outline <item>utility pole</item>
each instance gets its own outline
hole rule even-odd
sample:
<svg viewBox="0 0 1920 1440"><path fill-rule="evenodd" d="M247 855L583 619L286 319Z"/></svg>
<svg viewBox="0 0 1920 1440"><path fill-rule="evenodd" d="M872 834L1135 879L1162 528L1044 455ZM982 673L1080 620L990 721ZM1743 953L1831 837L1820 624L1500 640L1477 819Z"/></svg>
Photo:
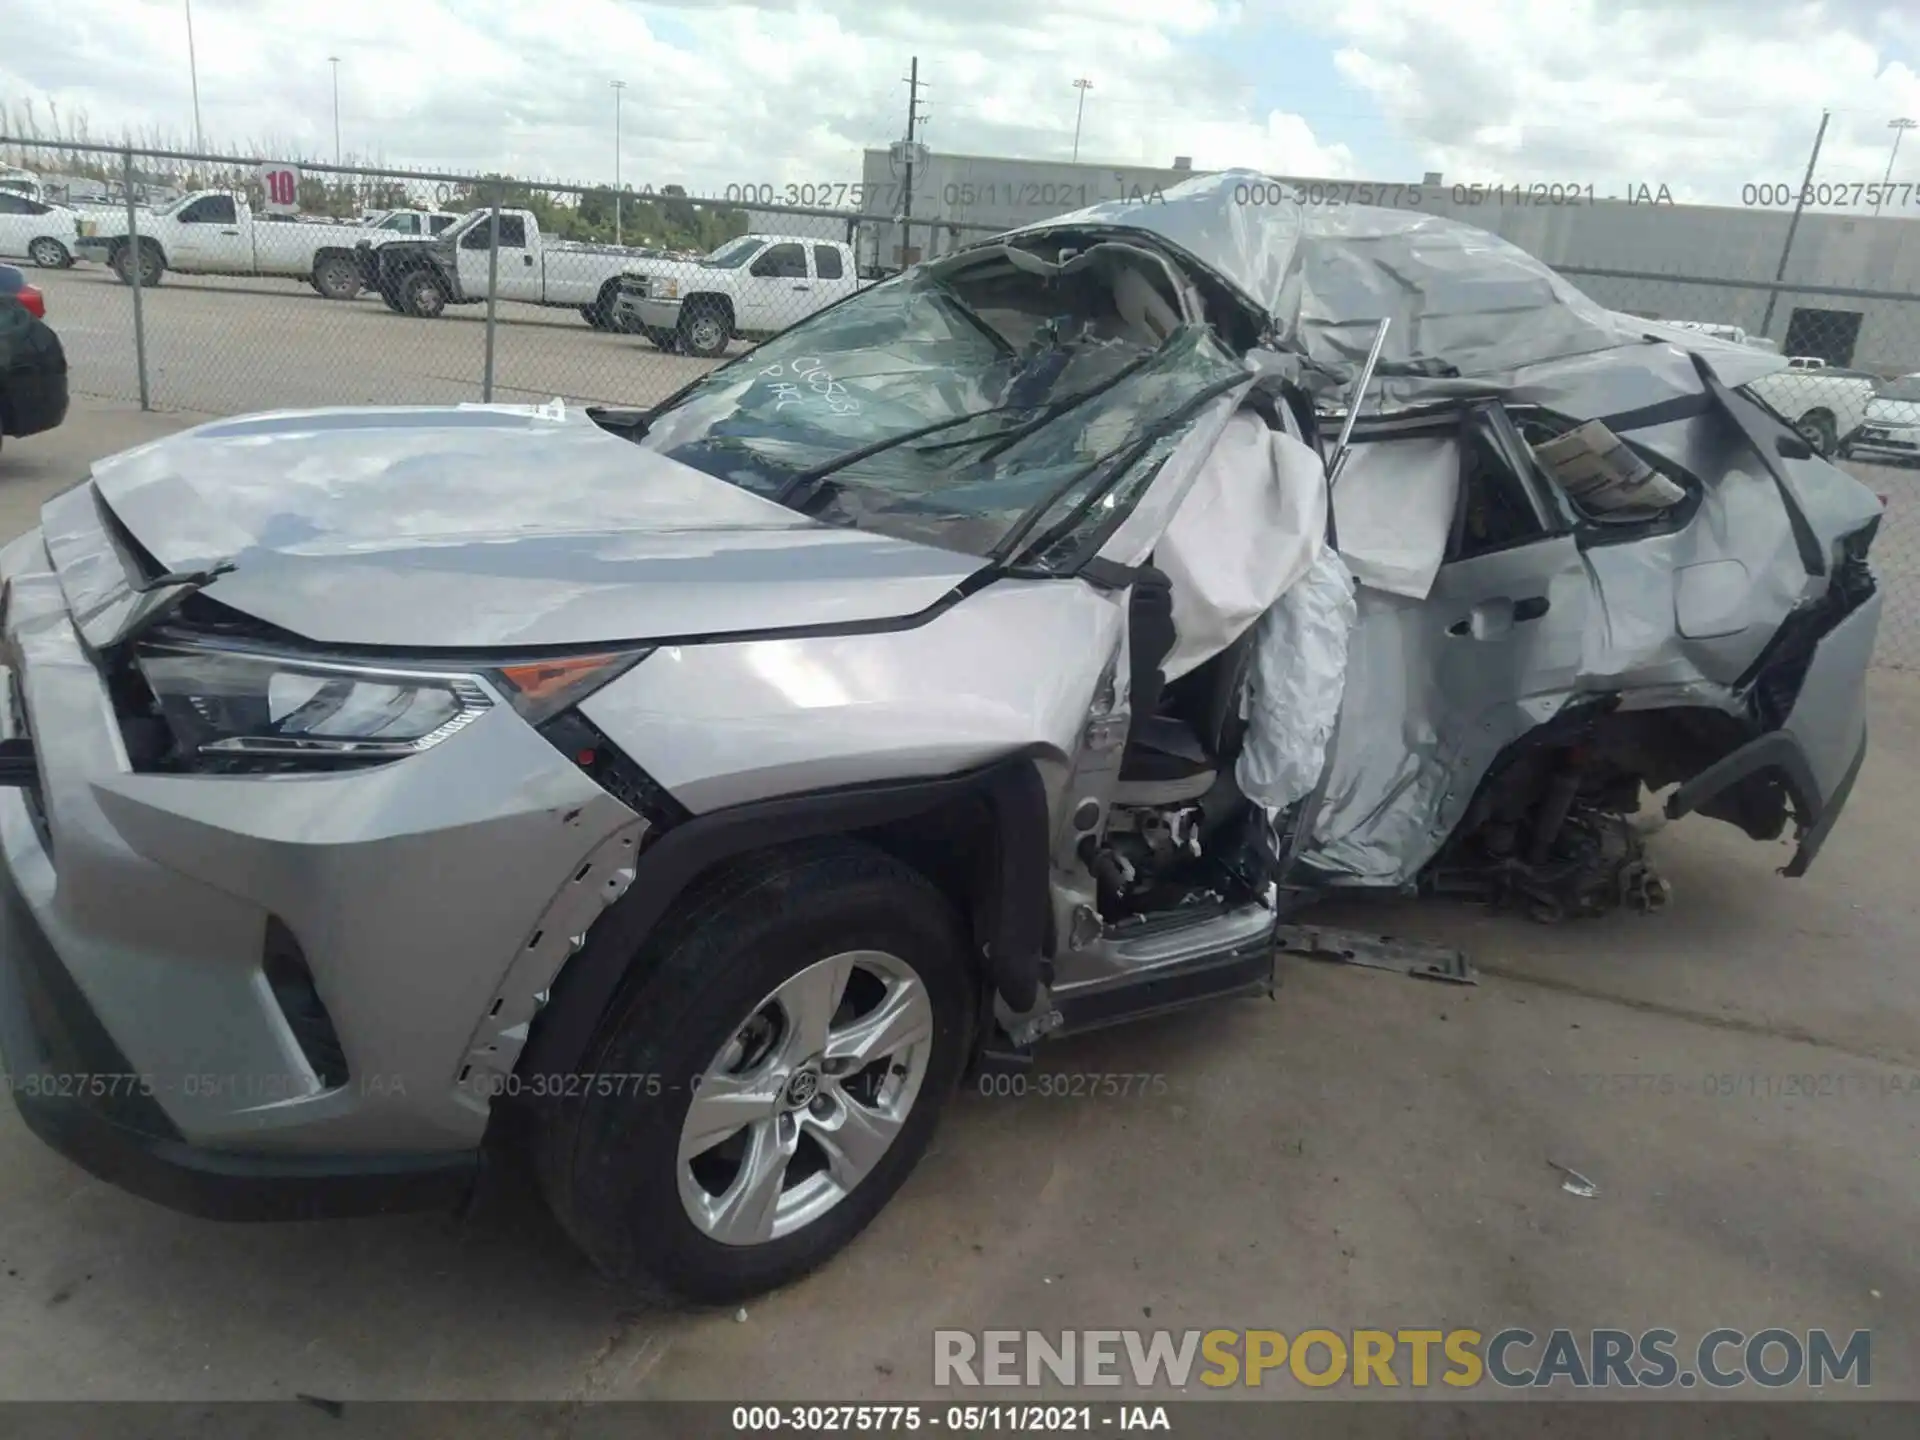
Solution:
<svg viewBox="0 0 1920 1440"><path fill-rule="evenodd" d="M623 204L620 187L621 109L622 95L626 82L616 79L609 82L614 92L616 103L614 147L614 200L616 231L616 247L623 244L622 218Z"/></svg>
<svg viewBox="0 0 1920 1440"><path fill-rule="evenodd" d="M338 75L339 57L329 55L328 59L332 69L333 101L333 123L336 153L336 167L342 163L342 153L340 137Z"/></svg>
<svg viewBox="0 0 1920 1440"><path fill-rule="evenodd" d="M195 150L199 153L204 153L204 145L197 84L197 67L191 10L191 0L185 0L185 13L194 117Z"/></svg>
<svg viewBox="0 0 1920 1440"><path fill-rule="evenodd" d="M1077 108L1073 147L1073 159L1076 164L1081 133L1081 124L1084 112L1085 93L1092 87L1091 79L1079 78L1071 83L1080 92Z"/></svg>
<svg viewBox="0 0 1920 1440"><path fill-rule="evenodd" d="M1890 181L1901 140L1908 129L1920 128L1920 123L1908 117L1899 117L1888 121L1888 127L1894 130L1894 139L1880 193L1875 197L1874 214L1879 214L1884 197L1884 193Z"/></svg>
<svg viewBox="0 0 1920 1440"><path fill-rule="evenodd" d="M1823 110L1804 179L1786 235L1782 251L1759 331L1760 336L1767 337L1778 298L1779 286L1785 274L1792 245L1811 185L1823 139L1830 117L1830 111Z"/></svg>
<svg viewBox="0 0 1920 1440"><path fill-rule="evenodd" d="M909 110L906 133L905 186L902 208L902 263L911 249L911 216L914 176L913 153L918 115L918 61L915 55L911 60L909 78Z"/></svg>

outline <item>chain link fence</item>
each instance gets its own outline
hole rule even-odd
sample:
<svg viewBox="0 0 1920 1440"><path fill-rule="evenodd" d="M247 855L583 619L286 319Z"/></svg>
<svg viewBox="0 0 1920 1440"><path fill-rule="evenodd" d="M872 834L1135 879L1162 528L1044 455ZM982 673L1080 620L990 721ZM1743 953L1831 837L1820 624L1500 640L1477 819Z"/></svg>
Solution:
<svg viewBox="0 0 1920 1440"><path fill-rule="evenodd" d="M75 392L212 415L324 405L552 401L641 406L660 400L721 361L909 262L945 253L1007 227L1009 216L970 213L965 186L929 174L910 194L901 184L820 187L836 205L782 205L773 187L732 186L724 196L697 196L676 185L629 190L485 176L301 164L0 138L0 158L63 181L37 198L0 192L0 252L30 259L69 354ZM1886 220L1916 238L1843 262L1841 238L1803 230L1801 262L1790 267L1786 216L1733 213L1716 226L1698 210L1626 205L1583 221L1573 208L1488 206L1464 188L1384 187L1358 199L1454 214L1537 252L1604 305L1650 319L1693 326L1789 355L1792 367L1751 387L1811 441L1886 498L1887 511L1873 552L1889 597L1877 654L1881 664L1920 667L1920 468L1920 340L1920 286L1875 288L1860 279L1920 275L1920 221ZM1333 184L1287 181L1308 200L1341 201Z"/></svg>
<svg viewBox="0 0 1920 1440"><path fill-rule="evenodd" d="M677 186L633 191L520 179L304 164L298 167L204 155L29 144L0 137L0 152L25 168L62 175L66 193L16 201L41 213L52 243L40 245L53 321L67 343L76 391L167 409L215 414L321 405L553 400L623 405L651 404L717 363L888 273L882 236L899 230L895 215L698 197ZM937 253L979 237L989 226L913 224L920 250ZM0 253L8 248L5 217L0 217Z"/></svg>

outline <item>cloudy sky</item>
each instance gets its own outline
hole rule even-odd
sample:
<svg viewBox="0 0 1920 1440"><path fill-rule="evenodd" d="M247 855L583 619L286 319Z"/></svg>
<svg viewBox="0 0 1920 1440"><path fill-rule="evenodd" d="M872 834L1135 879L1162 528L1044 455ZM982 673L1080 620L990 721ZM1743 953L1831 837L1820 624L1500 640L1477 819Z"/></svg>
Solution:
<svg viewBox="0 0 1920 1440"><path fill-rule="evenodd" d="M1920 117L1920 5L1908 0L1607 0L859 0L405 0L191 0L205 141L223 152L332 158L331 54L339 57L341 138L347 154L398 165L601 182L613 176L614 79L623 80L622 178L715 194L728 184L858 180L861 150L901 136L909 58L919 56L929 143L937 150L1065 160L1073 147L1077 76L1088 80L1081 158L1131 164L1245 165L1292 174L1412 181L1435 169L1451 180L1562 181L1614 195L1633 185L1667 185L1678 198L1738 205L1743 183L1799 181L1823 106L1833 111L1818 173L1823 182L1878 181L1888 164L1892 117ZM0 50L0 112L83 122L96 140L128 131L185 147L194 133L184 0L66 0L34 10L30 41ZM1920 188L1920 136L1908 136L1894 174Z"/></svg>

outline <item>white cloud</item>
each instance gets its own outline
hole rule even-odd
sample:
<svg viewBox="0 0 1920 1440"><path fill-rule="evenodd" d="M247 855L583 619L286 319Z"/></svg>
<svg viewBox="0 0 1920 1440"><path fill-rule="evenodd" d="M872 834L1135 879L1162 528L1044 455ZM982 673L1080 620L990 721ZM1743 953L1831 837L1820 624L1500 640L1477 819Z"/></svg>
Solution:
<svg viewBox="0 0 1920 1440"><path fill-rule="evenodd" d="M1688 5L1496 0L1441 6L1422 0L1349 0L1335 7L1290 0L1290 13L1338 43L1338 72L1378 106L1383 120L1413 140L1424 166L1457 178L1595 183L1603 194L1627 184L1669 184L1680 197L1735 204L1744 182L1800 181L1823 107L1833 110L1817 177L1827 181L1879 181L1889 158L1892 116L1920 116L1920 78L1902 57L1915 54L1917 22L1905 6L1837 0L1774 4L1703 0ZM1900 174L1920 181L1920 145L1902 151Z"/></svg>
<svg viewBox="0 0 1920 1440"><path fill-rule="evenodd" d="M403 8L368 0L198 0L193 12L206 140L215 148L332 158L331 54L340 55L341 135L348 154L418 168L483 169L601 183L612 176L614 99L607 82L623 78L621 172L628 183L683 183L700 192L740 183L857 180L862 149L898 138L905 120L907 60L920 55L930 142L943 149L1065 157L1071 147L1076 74L1095 79L1082 154L1105 161L1168 164L1175 152L1205 154L1214 163L1269 163L1341 170L1345 152L1321 144L1298 116L1259 113L1231 99L1242 87L1207 83L1210 61L1189 52L1196 39L1220 32L1232 17L1216 5L1138 0L984 0L953 8L823 0L648 5L616 0L414 0ZM122 129L188 146L193 131L185 29L179 0L64 0L60 23L41 27L32 49L0 58L0 103L53 103L68 117L84 113L96 138L116 138Z"/></svg>
<svg viewBox="0 0 1920 1440"><path fill-rule="evenodd" d="M908 56L920 56L930 143L939 150L1065 160L1072 144L1076 75L1090 78L1083 158L1162 166L1187 153L1202 167L1249 165L1298 174L1359 175L1357 153L1458 178L1670 185L1678 196L1735 203L1743 181L1798 181L1822 105L1834 108L1820 178L1878 180L1889 150L1888 118L1920 114L1920 13L1899 0L1624 0L1211 0L918 0L555 0L540 6L521 0L195 0L194 13L206 138L221 149L329 159L333 148L329 54L340 55L341 133L348 155L422 168L483 169L599 183L613 174L613 78L624 79L621 172L629 184L678 182L710 194L730 184L857 180L860 151L900 136ZM96 138L135 133L184 145L193 132L181 0L63 0L58 14L0 57L0 105L86 116ZM1332 52L1335 83L1271 37L1286 24ZM1901 174L1920 181L1920 137L1901 151ZM1259 96L1295 92L1304 114L1274 108ZM1264 34L1267 48L1241 53L1240 36Z"/></svg>

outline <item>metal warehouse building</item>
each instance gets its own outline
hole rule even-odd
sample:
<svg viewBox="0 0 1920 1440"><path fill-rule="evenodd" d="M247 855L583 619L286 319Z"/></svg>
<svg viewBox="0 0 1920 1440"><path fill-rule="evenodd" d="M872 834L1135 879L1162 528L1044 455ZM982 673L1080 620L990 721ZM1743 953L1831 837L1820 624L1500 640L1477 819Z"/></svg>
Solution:
<svg viewBox="0 0 1920 1440"><path fill-rule="evenodd" d="M1890 376L1920 371L1920 192L1878 217L1809 209L1801 217L1776 296L1773 283L1787 237L1797 176L1757 189L1756 198L1780 198L1783 203L1746 208L1679 205L1659 199L1660 181L1584 185L1571 197L1498 194L1429 177L1419 184L1362 183L1306 177L1273 177L1304 192L1309 202L1385 204L1451 216L1501 235L1556 267L1604 304L1649 318L1727 323L1775 341L1782 351ZM1042 219L1103 200L1149 197L1199 173L1181 161L1166 168L1109 166L932 153L913 168L910 239L899 225L875 228L876 259L895 265L947 252L994 230ZM886 148L864 152L864 209L899 216L906 207L905 169ZM1632 199L1603 198L1609 188Z"/></svg>

